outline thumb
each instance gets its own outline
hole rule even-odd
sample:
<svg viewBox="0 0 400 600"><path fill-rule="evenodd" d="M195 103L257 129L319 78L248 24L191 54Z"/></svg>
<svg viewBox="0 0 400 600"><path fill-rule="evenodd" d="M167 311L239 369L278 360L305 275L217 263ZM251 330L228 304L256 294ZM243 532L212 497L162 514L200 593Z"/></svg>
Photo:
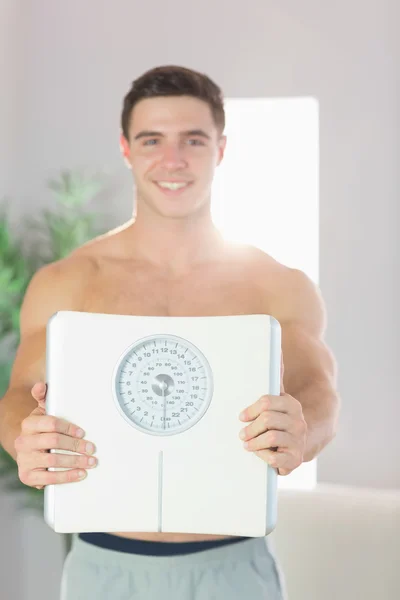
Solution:
<svg viewBox="0 0 400 600"><path fill-rule="evenodd" d="M46 384L42 382L38 382L32 387L31 392L31 394L34 399L38 402L40 406L44 407L45 403L45 399L47 388Z"/></svg>

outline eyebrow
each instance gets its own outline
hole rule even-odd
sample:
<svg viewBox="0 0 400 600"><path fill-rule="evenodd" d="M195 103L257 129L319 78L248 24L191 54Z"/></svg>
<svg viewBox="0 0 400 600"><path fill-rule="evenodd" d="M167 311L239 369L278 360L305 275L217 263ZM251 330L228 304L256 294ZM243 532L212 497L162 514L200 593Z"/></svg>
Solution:
<svg viewBox="0 0 400 600"><path fill-rule="evenodd" d="M189 136L197 136L202 137L209 140L211 139L209 135L202 129L194 129L180 132L180 136L184 137ZM137 134L134 138L136 140L146 137L166 137L163 133L157 131L143 130Z"/></svg>

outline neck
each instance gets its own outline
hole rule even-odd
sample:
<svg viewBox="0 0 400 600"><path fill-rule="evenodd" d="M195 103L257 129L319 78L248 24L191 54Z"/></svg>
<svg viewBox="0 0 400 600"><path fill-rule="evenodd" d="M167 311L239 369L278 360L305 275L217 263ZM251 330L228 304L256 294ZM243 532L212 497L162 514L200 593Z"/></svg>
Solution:
<svg viewBox="0 0 400 600"><path fill-rule="evenodd" d="M125 237L129 251L137 257L174 274L183 274L189 271L195 266L217 258L221 253L224 243L221 235L212 222L211 215L209 210L200 211L193 216L182 218L168 218L154 213L150 214L145 211L141 210L126 230Z"/></svg>

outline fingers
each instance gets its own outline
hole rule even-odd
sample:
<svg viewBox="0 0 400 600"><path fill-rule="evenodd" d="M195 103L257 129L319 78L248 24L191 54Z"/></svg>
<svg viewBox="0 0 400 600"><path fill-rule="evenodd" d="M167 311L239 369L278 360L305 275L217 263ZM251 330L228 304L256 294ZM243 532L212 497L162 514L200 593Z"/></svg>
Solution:
<svg viewBox="0 0 400 600"><path fill-rule="evenodd" d="M19 469L19 478L25 484L42 490L45 485L78 481L87 475L85 469L97 466L97 459L89 456L96 451L94 444L83 438L86 433L74 424L46 413L45 407L46 385L39 382L33 386L31 392L38 405L21 424L21 435L15 440L14 445L17 452L17 461ZM66 451L66 454L54 452L48 452L52 450ZM57 469L54 471L46 469ZM69 452L76 453L71 455Z"/></svg>
<svg viewBox="0 0 400 600"><path fill-rule="evenodd" d="M294 446L294 440L292 435L284 431L280 431L272 430L273 431L268 431L249 440L244 444L246 449L250 451L256 451L264 449L271 449L273 448L286 449Z"/></svg>
<svg viewBox="0 0 400 600"><path fill-rule="evenodd" d="M94 444L86 440L73 437L57 432L52 432L48 433L40 433L33 435L23 435L15 440L15 449L19 452L26 453L27 451L38 450L47 450L54 449L67 450L82 454L93 454L95 450Z"/></svg>
<svg viewBox="0 0 400 600"><path fill-rule="evenodd" d="M27 452L19 452L17 458L19 477L22 483L42 490L46 485L64 483L82 480L87 474L86 469L92 468L96 467L98 462L96 457L81 454L73 455L54 452L34 451L30 450ZM48 471L45 469L68 469L64 471ZM31 439L41 438L41 434L31 437ZM77 440L80 444L83 440ZM94 445L90 444L92 447L94 452ZM42 434L48 436L53 434Z"/></svg>
<svg viewBox="0 0 400 600"><path fill-rule="evenodd" d="M300 402L287 393L279 396L271 395L265 395L260 398L254 403L248 407L239 415L239 419L243 421L250 421L256 419L263 411L275 411L289 414L294 416L302 414L302 408Z"/></svg>
<svg viewBox="0 0 400 600"><path fill-rule="evenodd" d="M302 464L303 460L299 454L293 451L279 449L276 451L265 449L259 451L255 451L255 454L272 467L278 470L279 475L288 475Z"/></svg>
<svg viewBox="0 0 400 600"><path fill-rule="evenodd" d="M23 435L29 435L37 433L56 432L73 437L81 437L85 434L79 427L63 419L50 415L43 414L40 408L37 413L35 408L32 414L23 421L21 425L21 431Z"/></svg>
<svg viewBox="0 0 400 600"><path fill-rule="evenodd" d="M42 469L58 468L81 469L94 468L97 464L97 458L93 456L64 454L55 452L51 453L35 451L25 454L27 455L21 454L19 457L19 463L24 466L21 468L27 471Z"/></svg>
<svg viewBox="0 0 400 600"><path fill-rule="evenodd" d="M80 481L87 476L87 471L80 469L70 469L72 470L59 471L35 470L27 471L19 470L19 477L21 482L28 486L40 489L48 485L68 483Z"/></svg>
<svg viewBox="0 0 400 600"><path fill-rule="evenodd" d="M242 429L239 435L242 440L246 441L259 435L269 430L287 431L289 433L295 433L295 423L292 418L288 414L272 411L264 411L249 425Z"/></svg>
<svg viewBox="0 0 400 600"><path fill-rule="evenodd" d="M276 411L285 413L288 412L287 407L287 401L285 401L286 396L273 396L265 395L259 399L242 412L239 416L240 420L245 421L250 421L256 419L262 412L267 411Z"/></svg>

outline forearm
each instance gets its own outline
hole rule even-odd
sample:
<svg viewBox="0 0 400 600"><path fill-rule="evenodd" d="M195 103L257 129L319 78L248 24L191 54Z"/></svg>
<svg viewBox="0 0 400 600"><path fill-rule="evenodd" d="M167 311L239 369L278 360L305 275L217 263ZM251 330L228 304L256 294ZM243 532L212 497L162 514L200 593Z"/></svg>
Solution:
<svg viewBox="0 0 400 600"><path fill-rule="evenodd" d="M304 456L304 462L312 461L335 436L340 402L338 394L328 382L324 383L322 382L308 385L296 393L291 394L302 404L303 413L307 426L307 438Z"/></svg>
<svg viewBox="0 0 400 600"><path fill-rule="evenodd" d="M32 397L30 389L26 388L16 388L8 390L6 394L0 399L0 444L16 461L16 452L14 446L15 439L20 435L22 421L32 412L37 405L37 403Z"/></svg>

